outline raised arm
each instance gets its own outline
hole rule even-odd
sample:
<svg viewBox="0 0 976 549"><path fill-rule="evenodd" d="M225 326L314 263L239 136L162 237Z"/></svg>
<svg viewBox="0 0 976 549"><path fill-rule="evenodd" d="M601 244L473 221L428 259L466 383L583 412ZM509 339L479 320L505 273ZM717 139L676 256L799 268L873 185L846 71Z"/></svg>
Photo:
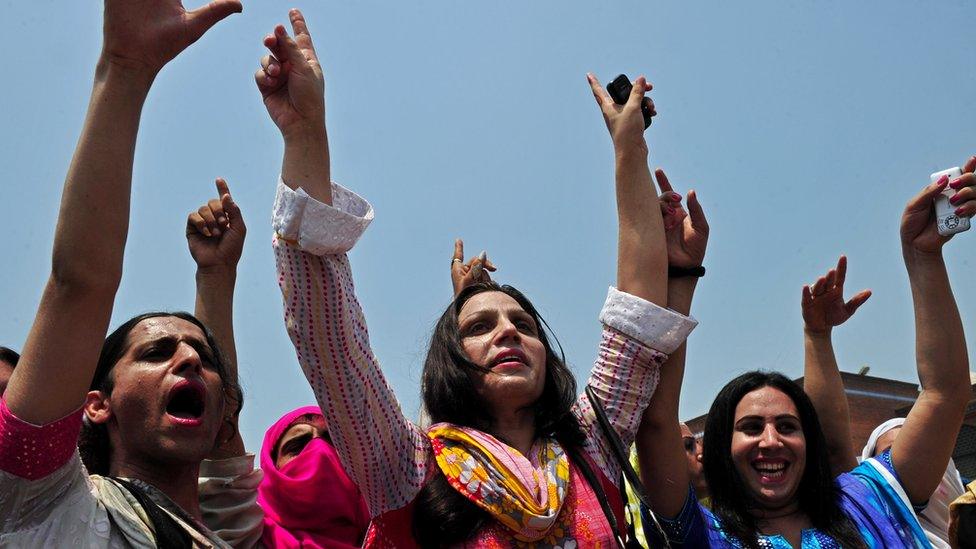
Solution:
<svg viewBox="0 0 976 549"><path fill-rule="evenodd" d="M832 328L846 322L871 295L871 290L863 290L845 302L843 287L846 279L847 261L846 256L840 256L836 267L820 278L812 285L805 285L802 290L801 306L804 323L804 389L813 402L826 439L832 474L835 476L853 469L857 464L851 433L848 403L831 339Z"/></svg>
<svg viewBox="0 0 976 549"><path fill-rule="evenodd" d="M218 198L211 200L187 216L186 235L190 253L196 264L196 296L194 313L211 331L227 364L228 375L235 386L238 381L238 365L233 322L233 302L237 270L246 235L246 227L240 209L234 201L225 180L218 178L216 184ZM229 420L218 437L218 445L209 458L220 459L243 455L246 451L238 426L240 403L236 401L236 395L228 395L225 416Z"/></svg>
<svg viewBox="0 0 976 549"><path fill-rule="evenodd" d="M892 462L911 501L917 505L927 501L940 482L952 453L970 395L969 364L964 331L942 254L942 247L951 237L939 236L936 226L933 199L949 185L957 191L950 201L957 206L956 215L971 217L976 211L976 191L973 173L976 161L975 156L966 163L962 177L949 182L945 177L927 186L907 204L902 218L901 231L903 254L911 286L915 316L916 342L916 356L921 392L891 450Z"/></svg>
<svg viewBox="0 0 976 549"><path fill-rule="evenodd" d="M285 139L285 155L274 215L276 257L285 310L285 322L299 360L329 426L329 432L345 469L366 497L372 518L408 504L419 491L428 471L429 439L405 418L371 350L364 314L356 297L347 253L372 219L372 209L364 200L329 180L329 154L325 129L322 73L302 13L292 9L290 16L295 38L289 37L281 25L264 42L273 54L264 58L255 78L269 112Z"/></svg>
<svg viewBox="0 0 976 549"><path fill-rule="evenodd" d="M281 132L284 142L284 152L281 173L282 182L293 190L301 188L310 196L323 204L332 205L330 158L325 120L324 75L303 15L296 8L288 12L295 36L290 38L283 25L277 25L272 33L264 38L264 45L272 52L261 59L262 68L256 71L255 80L269 114Z"/></svg>
<svg viewBox="0 0 976 549"><path fill-rule="evenodd" d="M51 272L19 364L4 395L9 408L17 417L34 424L46 424L79 409L89 388L121 278L123 254L127 234L133 157L142 106L155 76L163 66L225 16L242 10L239 0L219 0L193 11L185 12L179 0L105 0L103 47L95 72L95 78L87 115L64 185L54 244Z"/></svg>
<svg viewBox="0 0 976 549"><path fill-rule="evenodd" d="M654 511L665 517L674 517L679 514L689 494L690 478L679 423L679 403L687 348L687 344L681 344L662 367L659 384L642 417L636 440L636 445L642 480ZM662 192L661 207L665 215L664 222L667 236L669 265L681 269L688 269L702 266L706 250L709 228L702 208L693 189L687 196L688 212L681 205L681 198L673 189L663 170L657 170L655 174ZM670 279L668 285L668 307L688 316L698 280L697 276L677 276Z"/></svg>
<svg viewBox="0 0 976 549"><path fill-rule="evenodd" d="M613 142L616 162L616 199L618 219L618 244L617 289L661 306L667 306L667 264L663 223L648 165L648 148L644 136L645 127L641 107L642 103L651 100L644 95L653 88L642 75L633 84L631 93L625 105L618 105L611 98L594 75L587 74L588 80L595 98L602 112Z"/></svg>

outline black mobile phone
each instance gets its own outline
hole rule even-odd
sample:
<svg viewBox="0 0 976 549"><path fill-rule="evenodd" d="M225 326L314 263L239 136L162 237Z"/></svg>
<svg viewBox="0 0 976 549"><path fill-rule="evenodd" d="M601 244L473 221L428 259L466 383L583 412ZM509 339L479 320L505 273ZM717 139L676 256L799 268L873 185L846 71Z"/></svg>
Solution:
<svg viewBox="0 0 976 549"><path fill-rule="evenodd" d="M626 104L628 98L631 93L633 87L629 78L625 74L620 74L607 85L607 90L614 102L620 105ZM657 113L651 107L651 103L649 99L645 98L641 103L641 107L645 125L645 129L650 126L652 122L652 117Z"/></svg>

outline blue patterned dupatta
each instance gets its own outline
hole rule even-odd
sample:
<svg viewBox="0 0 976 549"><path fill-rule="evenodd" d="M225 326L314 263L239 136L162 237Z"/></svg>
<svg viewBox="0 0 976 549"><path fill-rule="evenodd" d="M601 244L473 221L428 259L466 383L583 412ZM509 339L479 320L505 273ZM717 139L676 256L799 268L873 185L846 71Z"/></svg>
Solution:
<svg viewBox="0 0 976 549"><path fill-rule="evenodd" d="M849 473L841 474L837 480L842 493L841 504L845 512L855 523L868 546L872 548L907 548L928 549L932 547L921 526L910 501L891 463L890 450L874 458L867 459Z"/></svg>

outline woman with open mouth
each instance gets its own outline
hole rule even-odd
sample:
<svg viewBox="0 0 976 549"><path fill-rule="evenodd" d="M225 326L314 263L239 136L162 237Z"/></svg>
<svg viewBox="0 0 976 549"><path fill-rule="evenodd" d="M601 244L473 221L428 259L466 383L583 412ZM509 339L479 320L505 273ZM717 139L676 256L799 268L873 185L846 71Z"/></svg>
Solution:
<svg viewBox="0 0 976 549"><path fill-rule="evenodd" d="M942 248L949 239L936 231L933 199L948 186L958 191L952 203L959 205L959 216L976 214L975 156L966 163L963 176L952 181L943 178L927 186L909 202L902 216L901 235L903 255L912 289L916 326L916 359L922 390L891 448L857 465L851 443L847 406L829 339L830 328L843 322L871 295L864 291L845 303L843 296L846 258L817 282L802 289L806 339L806 391L780 373L751 371L731 381L722 389L709 410L704 436L703 470L711 493L711 510L699 507L682 462L675 423L683 368L683 352L663 367L660 386L640 428L645 442L642 464L645 483L654 487L649 496L672 546L696 547L851 548L931 548L916 515L940 484L970 397L968 357L962 325L942 255Z"/></svg>
<svg viewBox="0 0 976 549"><path fill-rule="evenodd" d="M264 41L270 50L256 73L257 84L286 144L274 213L275 249L288 331L327 422L330 435L345 468L364 494L372 521L366 544L371 547L456 546L613 546L624 531L622 503L616 481L620 471L584 397L577 398L574 377L547 338L542 320L529 300L514 288L484 282L464 288L438 320L423 371L423 403L434 424L426 431L406 420L374 357L346 255L374 216L364 199L330 181L321 63L300 13L293 14L300 22L294 48L279 28ZM695 322L666 308L667 266L662 216L649 172L641 106L650 87L639 77L626 105L615 105L594 77L589 79L617 150L617 203L620 226L617 288L612 289L601 318L605 326L599 356L589 382L609 413L616 433L629 445L656 384L659 363L685 339Z"/></svg>

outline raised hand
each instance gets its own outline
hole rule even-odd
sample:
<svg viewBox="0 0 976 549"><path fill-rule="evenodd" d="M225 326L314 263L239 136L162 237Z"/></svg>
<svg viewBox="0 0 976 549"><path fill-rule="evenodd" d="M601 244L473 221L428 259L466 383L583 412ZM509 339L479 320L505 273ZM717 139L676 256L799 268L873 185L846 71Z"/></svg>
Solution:
<svg viewBox="0 0 976 549"><path fill-rule="evenodd" d="M946 176L928 185L917 195L909 201L903 214L901 225L901 237L904 251L928 255L940 253L943 245L951 239L952 235L944 236L939 234L936 225L934 199L948 186L958 191L949 199L951 203L957 207L956 214L960 216L971 217L976 213L976 178L973 173L976 168L976 156L972 156L964 167L962 176L950 182Z"/></svg>
<svg viewBox="0 0 976 549"><path fill-rule="evenodd" d="M863 290L845 302L844 297L844 285L846 277L847 263L847 257L842 255L839 259L836 267L820 278L812 285L805 285L802 290L801 308L806 332L816 334L825 334L830 332L832 328L846 322L871 295L871 290Z"/></svg>
<svg viewBox="0 0 976 549"><path fill-rule="evenodd" d="M189 214L186 227L186 235L190 252L197 265L198 272L223 269L234 270L240 259L246 235L246 227L240 209L234 201L225 180L218 177L216 184L219 198L210 200L196 211Z"/></svg>
<svg viewBox="0 0 976 549"><path fill-rule="evenodd" d="M656 169L655 178L661 191L659 198L664 223L668 254L669 265L679 267L696 267L702 265L708 241L709 227L695 190L689 190L687 198L688 211L682 205L680 195L674 191L663 169Z"/></svg>
<svg viewBox="0 0 976 549"><path fill-rule="evenodd" d="M625 105L617 105L603 87L595 75L588 73L587 78L596 101L600 108L614 144L618 150L634 148L646 152L647 146L643 135L645 128L641 106L643 102L647 102L651 109L651 113L655 113L653 101L644 95L654 87L642 75L634 81L630 97Z"/></svg>
<svg viewBox="0 0 976 549"><path fill-rule="evenodd" d="M154 74L181 52L200 38L204 33L221 20L234 13L241 12L243 8L240 0L214 0L202 7L187 11L180 0L105 0L102 56L107 61L132 68L148 70Z"/></svg>
<svg viewBox="0 0 976 549"><path fill-rule="evenodd" d="M496 267L487 259L486 251L480 255L472 258L467 262L464 261L463 242L461 239L456 239L454 253L451 265L451 277L455 297L466 287L479 282L490 282L491 280L489 273L496 271Z"/></svg>
<svg viewBox="0 0 976 549"><path fill-rule="evenodd" d="M299 10L293 9L288 13L295 36L293 40L282 25L276 25L274 33L264 37L264 45L272 52L261 59L262 68L256 72L255 79L269 114L284 136L296 131L325 129L324 77L303 15Z"/></svg>

